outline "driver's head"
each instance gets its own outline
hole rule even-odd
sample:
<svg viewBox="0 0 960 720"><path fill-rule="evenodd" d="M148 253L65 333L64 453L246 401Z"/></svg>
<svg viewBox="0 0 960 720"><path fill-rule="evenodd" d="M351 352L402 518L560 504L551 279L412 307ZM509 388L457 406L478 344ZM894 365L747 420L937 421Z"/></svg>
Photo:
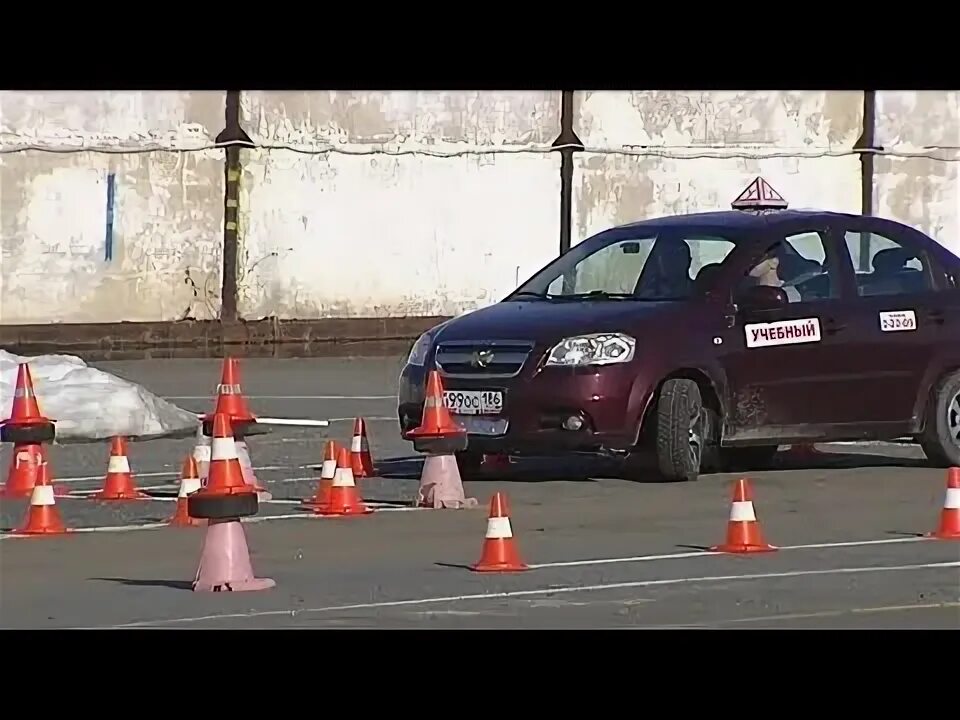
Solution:
<svg viewBox="0 0 960 720"><path fill-rule="evenodd" d="M779 257L773 252L769 252L749 271L749 275L754 278L762 277L770 274L776 271L780 263Z"/></svg>

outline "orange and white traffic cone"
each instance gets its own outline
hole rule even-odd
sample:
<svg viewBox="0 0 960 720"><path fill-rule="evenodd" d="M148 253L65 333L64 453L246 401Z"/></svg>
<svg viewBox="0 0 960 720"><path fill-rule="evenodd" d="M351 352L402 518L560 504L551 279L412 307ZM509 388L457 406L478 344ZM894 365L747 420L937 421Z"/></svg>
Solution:
<svg viewBox="0 0 960 720"><path fill-rule="evenodd" d="M951 467L948 472L947 486L938 529L926 535L928 537L945 540L960 540L960 467Z"/></svg>
<svg viewBox="0 0 960 720"><path fill-rule="evenodd" d="M198 424L196 440L192 455L197 464L198 473L201 481L205 481L209 470L209 466L211 455L211 438L203 434L203 424Z"/></svg>
<svg viewBox="0 0 960 720"><path fill-rule="evenodd" d="M324 507L329 503L332 484L337 468L338 446L336 442L328 440L325 445L324 457L322 462L320 479L315 493L312 497L304 498L301 502L302 507L319 508Z"/></svg>
<svg viewBox="0 0 960 720"><path fill-rule="evenodd" d="M370 451L365 422L362 417L356 417L351 442L351 460L354 479L370 477L374 475L375 471Z"/></svg>
<svg viewBox="0 0 960 720"><path fill-rule="evenodd" d="M105 501L129 501L150 499L149 495L137 489L131 470L127 453L126 439L121 436L113 436L111 443L111 448L105 482L103 488L91 496L93 499Z"/></svg>
<svg viewBox="0 0 960 720"><path fill-rule="evenodd" d="M9 467L6 484L0 489L0 497L11 498L25 498L30 497L36 484L38 470L43 461L42 445L35 443L15 443Z"/></svg>
<svg viewBox="0 0 960 720"><path fill-rule="evenodd" d="M768 544L764 541L760 525L757 520L752 499L752 491L748 480L740 478L735 485L727 529L726 543L709 548L713 551L718 552L741 554L776 551L776 547Z"/></svg>
<svg viewBox="0 0 960 720"><path fill-rule="evenodd" d="M492 498L485 537L480 560L470 567L477 572L515 572L529 570L528 566L521 560L513 535L509 512L505 495L497 491Z"/></svg>
<svg viewBox="0 0 960 720"><path fill-rule="evenodd" d="M200 526L204 524L203 520L193 518L189 515L187 498L190 494L199 490L202 485L197 463L192 455L188 455L185 459L182 467L180 484L175 514L168 521L168 525L175 527L189 527Z"/></svg>
<svg viewBox="0 0 960 720"><path fill-rule="evenodd" d="M372 514L374 511L363 503L354 481L349 452L346 448L340 447L337 465L331 484L327 503L314 508L314 514L347 516Z"/></svg>
<svg viewBox="0 0 960 720"><path fill-rule="evenodd" d="M55 535L69 533L56 506L53 488L49 478L48 464L45 460L40 466L37 472L37 482L32 492L30 504L24 524L15 530L15 534L34 535Z"/></svg>

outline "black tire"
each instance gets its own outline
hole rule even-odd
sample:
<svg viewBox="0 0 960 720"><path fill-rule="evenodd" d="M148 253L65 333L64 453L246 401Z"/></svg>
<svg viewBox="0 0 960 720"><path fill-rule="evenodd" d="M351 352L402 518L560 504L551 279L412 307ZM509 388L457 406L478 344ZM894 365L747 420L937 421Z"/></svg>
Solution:
<svg viewBox="0 0 960 720"><path fill-rule="evenodd" d="M944 378L936 385L929 405L923 434L919 437L919 442L930 463L937 467L949 467L960 466L960 371L955 371Z"/></svg>
<svg viewBox="0 0 960 720"><path fill-rule="evenodd" d="M658 398L655 433L655 444L658 469L663 479L670 482L689 482L697 480L701 471L704 445L705 414L700 391L696 382L688 379L670 379L663 384Z"/></svg>

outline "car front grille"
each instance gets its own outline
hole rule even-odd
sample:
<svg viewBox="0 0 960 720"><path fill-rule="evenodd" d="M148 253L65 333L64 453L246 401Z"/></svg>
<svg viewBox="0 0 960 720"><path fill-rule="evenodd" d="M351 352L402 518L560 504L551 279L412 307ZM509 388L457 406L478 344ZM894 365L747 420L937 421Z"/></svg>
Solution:
<svg viewBox="0 0 960 720"><path fill-rule="evenodd" d="M439 344L436 350L435 362L442 375L449 377L470 378L507 378L516 376L520 373L534 346L532 342L514 341L452 341Z"/></svg>

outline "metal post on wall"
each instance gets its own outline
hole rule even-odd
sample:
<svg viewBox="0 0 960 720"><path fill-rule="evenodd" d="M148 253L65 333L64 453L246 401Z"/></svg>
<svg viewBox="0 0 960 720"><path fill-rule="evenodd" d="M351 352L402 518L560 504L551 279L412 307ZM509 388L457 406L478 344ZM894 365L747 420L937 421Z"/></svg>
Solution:
<svg viewBox="0 0 960 720"><path fill-rule="evenodd" d="M862 132L855 145L855 149L860 152L861 174L861 215L870 215L874 214L874 151L878 149L875 145L876 120L875 109L875 101L876 91L866 90L863 95ZM859 248L859 270L864 271L870 270L870 233L861 233Z"/></svg>
<svg viewBox="0 0 960 720"><path fill-rule="evenodd" d="M226 92L225 115L225 128L215 139L217 143L232 143L225 150L224 233L223 240L221 305L220 318L221 322L235 322L238 318L238 284L237 280L239 200L239 193L241 173L240 151L242 144L253 148L253 143L240 124L240 90L232 90Z"/></svg>
<svg viewBox="0 0 960 720"><path fill-rule="evenodd" d="M561 102L560 133L553 143L553 147L559 150L561 157L561 166L560 177L561 181L560 238L559 250L561 255L567 252L571 248L572 230L573 159L575 153L584 149L583 145L573 128L574 120L574 111L573 100L575 91L566 90L562 91Z"/></svg>

